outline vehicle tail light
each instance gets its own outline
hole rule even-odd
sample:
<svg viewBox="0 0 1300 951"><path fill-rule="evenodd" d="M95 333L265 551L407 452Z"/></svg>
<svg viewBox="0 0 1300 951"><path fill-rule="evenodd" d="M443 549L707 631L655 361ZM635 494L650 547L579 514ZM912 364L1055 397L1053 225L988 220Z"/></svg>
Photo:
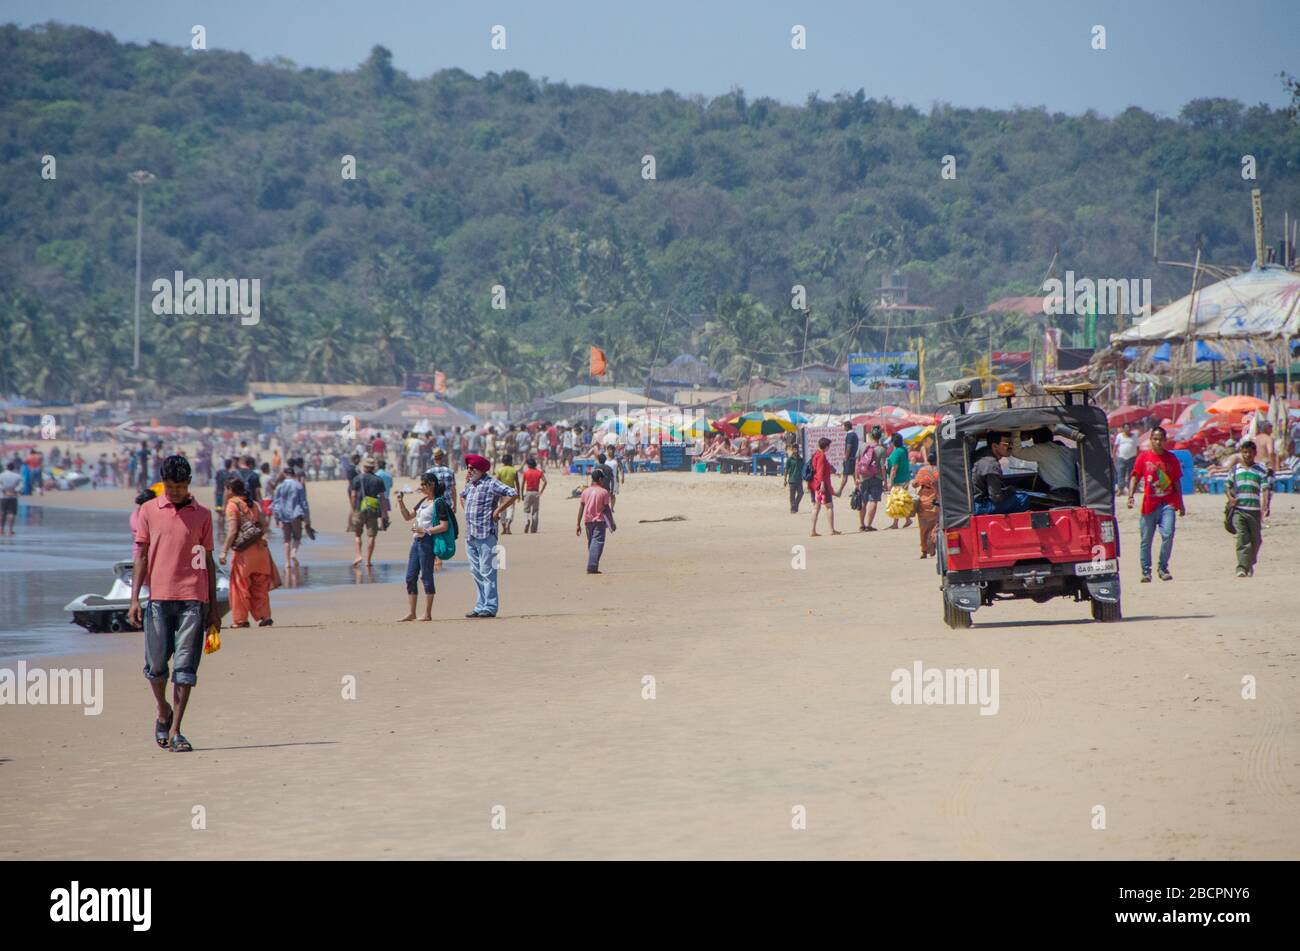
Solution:
<svg viewBox="0 0 1300 951"><path fill-rule="evenodd" d="M948 532L946 535L946 545L948 553L958 553L962 550L960 544L961 538L960 533L956 532Z"/></svg>
<svg viewBox="0 0 1300 951"><path fill-rule="evenodd" d="M1103 543L1108 544L1115 543L1116 533L1115 521L1109 519L1101 520L1100 527L1100 538Z"/></svg>

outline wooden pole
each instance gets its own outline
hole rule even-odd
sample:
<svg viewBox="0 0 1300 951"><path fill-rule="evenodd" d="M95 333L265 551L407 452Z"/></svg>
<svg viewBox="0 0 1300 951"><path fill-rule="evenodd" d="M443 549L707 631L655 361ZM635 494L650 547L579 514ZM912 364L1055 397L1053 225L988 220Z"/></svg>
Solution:
<svg viewBox="0 0 1300 951"><path fill-rule="evenodd" d="M1193 334L1201 255L1201 249L1198 247L1193 273L1192 290L1189 299L1189 307L1185 346L1183 350L1185 355L1189 346L1192 357L1191 364L1194 368L1194 343ZM1182 381L1180 380L1178 389L1181 395L1182 389Z"/></svg>

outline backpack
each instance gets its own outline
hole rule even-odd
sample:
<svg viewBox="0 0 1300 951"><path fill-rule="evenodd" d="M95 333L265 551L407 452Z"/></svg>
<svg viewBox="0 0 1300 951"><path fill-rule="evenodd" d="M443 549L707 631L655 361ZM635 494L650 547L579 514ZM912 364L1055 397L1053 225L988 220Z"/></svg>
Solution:
<svg viewBox="0 0 1300 951"><path fill-rule="evenodd" d="M880 459L881 450L879 446L868 445L859 461L857 475L861 478L882 478L882 469Z"/></svg>
<svg viewBox="0 0 1300 951"><path fill-rule="evenodd" d="M440 522L444 516L448 522L448 530L444 532L434 536L433 551L435 557L443 561L451 559L456 554L456 539L459 533L458 523L455 514L444 498L440 498L435 501L435 519ZM437 508L441 504L441 511Z"/></svg>
<svg viewBox="0 0 1300 951"><path fill-rule="evenodd" d="M812 481L814 476L814 471L811 458L810 458L804 463L803 474L803 481L807 483Z"/></svg>

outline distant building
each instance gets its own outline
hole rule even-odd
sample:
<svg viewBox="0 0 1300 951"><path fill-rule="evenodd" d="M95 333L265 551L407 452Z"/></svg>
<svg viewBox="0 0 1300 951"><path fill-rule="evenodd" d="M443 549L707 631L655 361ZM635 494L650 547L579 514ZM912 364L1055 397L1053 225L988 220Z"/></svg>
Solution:
<svg viewBox="0 0 1300 951"><path fill-rule="evenodd" d="M833 388L843 385L847 385L847 368L843 366L837 367L823 363L813 363L781 373L781 378L796 389L802 386L829 387Z"/></svg>
<svg viewBox="0 0 1300 951"><path fill-rule="evenodd" d="M878 302L875 309L886 312L895 311L917 313L932 310L932 307L911 303L909 299L909 288L905 277L899 270L894 270L891 274L882 277Z"/></svg>
<svg viewBox="0 0 1300 951"><path fill-rule="evenodd" d="M654 369L650 375L648 395L656 399L672 402L677 391L694 389L713 390L718 389L721 382L719 375L711 369L704 360L689 354L681 354L664 366Z"/></svg>

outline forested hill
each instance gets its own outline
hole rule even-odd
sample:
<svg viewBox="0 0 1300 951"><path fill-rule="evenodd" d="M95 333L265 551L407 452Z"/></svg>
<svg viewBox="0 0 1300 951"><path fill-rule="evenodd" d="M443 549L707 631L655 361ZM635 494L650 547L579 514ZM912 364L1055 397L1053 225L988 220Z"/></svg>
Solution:
<svg viewBox="0 0 1300 951"><path fill-rule="evenodd" d="M453 69L417 81L396 70L380 46L354 71L337 73L223 52L122 44L106 33L52 25L0 31L0 393L63 399L117 394L130 385L136 191L126 174L144 168L159 176L144 192L145 377L164 393L239 389L247 378L395 382L408 370L440 369L469 396L500 395L507 379L513 401L583 380L588 342L605 347L615 382L638 386L650 365L693 348L730 379L798 364L805 321L789 308L792 284L806 285L811 312L807 360L839 360L847 348L895 348L919 330L890 328L870 306L882 275L896 266L909 278L913 300L936 306L926 337L933 377L986 347L986 319L951 320L955 308L977 311L996 296L1034 291L1058 245L1061 265L1081 276L1154 279L1157 299L1186 292L1188 274L1150 262L1154 189L1162 188L1162 256L1191 259L1197 239L1211 262L1238 263L1253 257L1248 191L1262 186L1270 213L1300 208L1300 131L1283 111L1222 100L1195 100L1170 120L1133 108L1114 118L1008 111L900 107L858 91L790 106L733 93L707 100L551 84L514 71L477 78ZM156 317L149 310L151 281L180 270L188 277L261 279L261 320L251 327L232 317ZM1022 326L1003 321L992 328L995 348L1028 347ZM1242 155L1256 158L1259 182L1242 181ZM56 179L41 178L44 155L56 157ZM955 157L956 180L941 178L943 156ZM491 308L493 285L505 287L505 310ZM347 154L356 158L355 181L340 174ZM654 156L655 180L642 177L646 155Z"/></svg>

